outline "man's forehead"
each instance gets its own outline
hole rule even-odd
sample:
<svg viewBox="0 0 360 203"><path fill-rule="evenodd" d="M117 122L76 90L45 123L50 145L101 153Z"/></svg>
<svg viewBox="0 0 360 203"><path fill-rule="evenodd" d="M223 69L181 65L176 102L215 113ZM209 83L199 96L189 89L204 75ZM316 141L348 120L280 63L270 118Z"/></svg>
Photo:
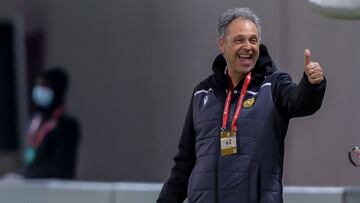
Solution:
<svg viewBox="0 0 360 203"><path fill-rule="evenodd" d="M46 79L42 77L38 77L37 79L36 77L35 83L39 85L48 86L49 84L49 83Z"/></svg>
<svg viewBox="0 0 360 203"><path fill-rule="evenodd" d="M228 26L227 25L227 30L237 29L241 30L245 30L258 31L258 29L255 23L249 20L245 19L237 18L230 22Z"/></svg>
<svg viewBox="0 0 360 203"><path fill-rule="evenodd" d="M235 19L229 24L226 30L226 35L237 36L254 36L252 35L258 36L259 32L257 27L252 21L248 20L238 19L240 20Z"/></svg>

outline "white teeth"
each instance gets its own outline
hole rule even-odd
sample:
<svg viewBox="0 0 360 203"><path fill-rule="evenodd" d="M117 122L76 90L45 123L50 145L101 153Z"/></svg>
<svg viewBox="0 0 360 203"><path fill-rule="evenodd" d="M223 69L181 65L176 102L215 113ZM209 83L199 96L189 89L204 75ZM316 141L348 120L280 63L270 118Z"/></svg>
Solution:
<svg viewBox="0 0 360 203"><path fill-rule="evenodd" d="M249 54L239 54L238 56L242 58L250 58L252 56Z"/></svg>

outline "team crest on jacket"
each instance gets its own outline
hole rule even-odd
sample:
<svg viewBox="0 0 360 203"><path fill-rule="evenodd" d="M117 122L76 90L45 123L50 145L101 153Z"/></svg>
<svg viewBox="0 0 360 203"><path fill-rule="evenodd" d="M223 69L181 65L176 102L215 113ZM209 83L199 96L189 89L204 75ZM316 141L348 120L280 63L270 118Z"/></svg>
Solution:
<svg viewBox="0 0 360 203"><path fill-rule="evenodd" d="M255 102L255 97L250 98L248 99L243 102L243 108L249 108L253 106Z"/></svg>

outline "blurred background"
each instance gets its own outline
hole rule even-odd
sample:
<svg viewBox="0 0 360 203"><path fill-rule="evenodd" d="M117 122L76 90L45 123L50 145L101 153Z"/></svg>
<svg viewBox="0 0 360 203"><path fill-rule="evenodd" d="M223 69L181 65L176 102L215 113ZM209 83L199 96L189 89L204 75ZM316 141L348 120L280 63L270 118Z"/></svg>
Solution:
<svg viewBox="0 0 360 203"><path fill-rule="evenodd" d="M267 45L271 55L281 70L289 72L297 82L301 78L303 70L303 53L305 48L311 49L313 60L321 63L328 80L327 90L322 108L314 116L292 120L287 134L284 173L284 185L340 186L347 185L355 186L360 184L359 169L352 167L347 158L347 151L360 143L360 109L358 105L360 98L358 93L360 69L360 21L326 18L312 11L305 0L274 0L270 1L252 0L198 0L168 1L154 0L75 0L0 0L0 7L0 71L0 173L3 174L17 167L19 163L19 153L30 115L29 91L36 72L52 65L63 65L70 75L71 81L67 102L67 110L79 119L82 129L82 139L79 151L77 180L106 181L139 181L162 182L168 177L192 91L195 85L210 74L212 61L217 54L217 17L230 7L250 7L262 19L263 43Z"/></svg>

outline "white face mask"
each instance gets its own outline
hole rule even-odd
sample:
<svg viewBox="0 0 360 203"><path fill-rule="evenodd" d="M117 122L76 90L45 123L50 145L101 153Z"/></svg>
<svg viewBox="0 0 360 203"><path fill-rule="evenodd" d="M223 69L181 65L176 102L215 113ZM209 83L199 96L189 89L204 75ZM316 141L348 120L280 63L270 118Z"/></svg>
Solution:
<svg viewBox="0 0 360 203"><path fill-rule="evenodd" d="M37 86L34 87L32 91L32 99L33 101L37 106L45 108L50 106L51 102L52 102L54 97L54 93L53 90L47 87L37 85Z"/></svg>

